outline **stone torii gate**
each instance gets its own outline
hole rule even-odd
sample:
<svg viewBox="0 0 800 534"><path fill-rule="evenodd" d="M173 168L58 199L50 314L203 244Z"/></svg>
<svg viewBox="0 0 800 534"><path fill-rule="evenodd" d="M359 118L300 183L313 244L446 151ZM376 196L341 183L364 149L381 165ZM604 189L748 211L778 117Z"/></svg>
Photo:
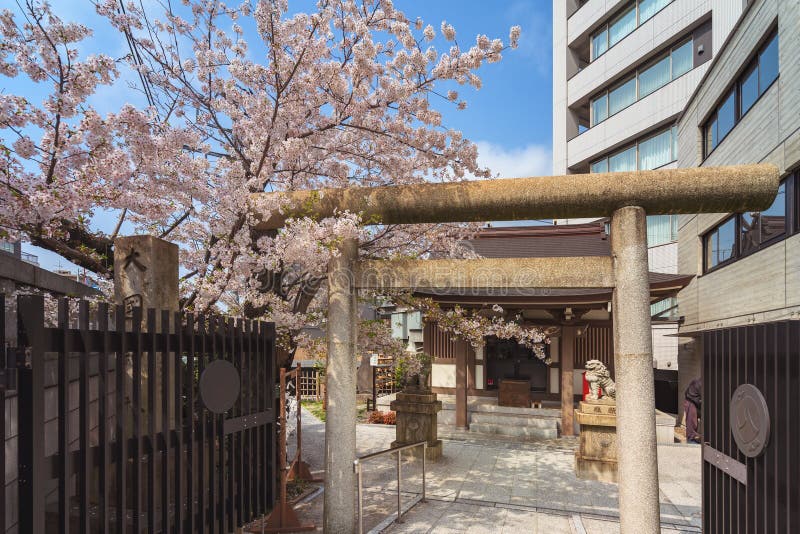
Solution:
<svg viewBox="0 0 800 534"><path fill-rule="evenodd" d="M613 330L617 391L617 418L620 531L624 534L659 533L660 521L649 295L646 215L716 213L765 210L772 204L779 186L779 171L774 165L748 165L731 167L682 169L493 180L438 184L430 183L391 187L337 189L283 193L281 212L259 212L259 197L272 194L256 194L252 200L259 221L255 230L279 229L288 218L299 216L330 217L337 211L350 211L378 224L429 223L591 217L611 217L611 258L552 258L517 260L450 260L358 261L358 242L349 238L340 245L340 254L330 262L328 277L329 292L326 444L325 461L324 530L328 533L356 532L354 462L356 451L356 365L353 355L357 329L356 291L363 288L522 287L557 288L613 287Z"/></svg>

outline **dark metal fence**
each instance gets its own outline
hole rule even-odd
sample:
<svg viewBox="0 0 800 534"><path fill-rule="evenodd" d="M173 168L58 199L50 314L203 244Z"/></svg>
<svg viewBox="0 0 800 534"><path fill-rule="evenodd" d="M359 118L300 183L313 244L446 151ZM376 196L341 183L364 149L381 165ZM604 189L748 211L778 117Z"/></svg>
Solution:
<svg viewBox="0 0 800 534"><path fill-rule="evenodd" d="M704 533L787 533L800 532L800 459L796 453L800 448L800 321L784 321L706 332L703 337L704 364L703 371L703 511Z"/></svg>
<svg viewBox="0 0 800 534"><path fill-rule="evenodd" d="M275 337L273 324L135 308L126 315L124 307L60 300L55 311L55 325L48 326L42 296L20 296L16 304L18 347L9 349L3 384L9 389L0 388L5 446L0 448L3 466L0 501L1 523L7 532L33 533L48 532L156 533L230 532L270 511L275 502L276 461L275 418ZM4 324L5 302L0 294L0 324Z"/></svg>

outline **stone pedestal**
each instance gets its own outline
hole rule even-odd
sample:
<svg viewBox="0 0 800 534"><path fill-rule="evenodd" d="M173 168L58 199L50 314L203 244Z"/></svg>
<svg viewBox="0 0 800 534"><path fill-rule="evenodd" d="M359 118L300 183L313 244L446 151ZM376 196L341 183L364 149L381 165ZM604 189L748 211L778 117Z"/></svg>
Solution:
<svg viewBox="0 0 800 534"><path fill-rule="evenodd" d="M390 445L394 447L401 446L427 440L428 444L426 460L436 461L442 456L442 441L438 439L437 420L437 414L442 408L442 402L437 399L437 395L428 391L406 391L397 393L396 398L390 405L391 410L396 411L396 440ZM421 448L415 448L408 452L417 455L421 455Z"/></svg>
<svg viewBox="0 0 800 534"><path fill-rule="evenodd" d="M578 478L617 483L617 454L616 403L612 401L602 400L598 401L582 401L575 415L580 427L579 448L576 452L576 474Z"/></svg>

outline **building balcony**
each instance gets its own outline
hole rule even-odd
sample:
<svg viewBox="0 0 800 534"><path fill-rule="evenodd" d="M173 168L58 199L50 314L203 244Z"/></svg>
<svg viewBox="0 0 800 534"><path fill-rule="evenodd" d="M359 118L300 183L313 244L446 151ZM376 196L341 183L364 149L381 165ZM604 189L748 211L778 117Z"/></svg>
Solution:
<svg viewBox="0 0 800 534"><path fill-rule="evenodd" d="M631 0L589 0L567 19L567 31L568 43L571 47L580 39L586 37L590 30L593 30L599 21L607 19L610 13L615 11L622 5Z"/></svg>
<svg viewBox="0 0 800 534"><path fill-rule="evenodd" d="M598 156L625 145L640 137L645 133L674 121L684 108L687 98L694 90L707 69L709 63L704 63L612 116L567 142L567 167L574 172L588 172L588 164Z"/></svg>
<svg viewBox="0 0 800 534"><path fill-rule="evenodd" d="M707 19L711 11L711 0L675 0L568 80L567 84L568 106L575 107L587 103L590 97L621 74L630 71L632 67L642 64L659 53L679 35L687 34L692 29L698 26ZM591 0L580 9L585 8L596 0Z"/></svg>

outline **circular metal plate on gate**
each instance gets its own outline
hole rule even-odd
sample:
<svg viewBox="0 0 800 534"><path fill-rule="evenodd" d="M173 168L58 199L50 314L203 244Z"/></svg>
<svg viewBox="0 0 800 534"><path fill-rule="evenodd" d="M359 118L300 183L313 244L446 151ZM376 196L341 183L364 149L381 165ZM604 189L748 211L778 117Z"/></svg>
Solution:
<svg viewBox="0 0 800 534"><path fill-rule="evenodd" d="M736 389L732 396L730 406L730 428L737 446L744 455L752 458L763 454L769 441L770 433L770 416L766 400L758 388L751 384L743 384Z"/></svg>
<svg viewBox="0 0 800 534"><path fill-rule="evenodd" d="M214 360L204 369L199 382L199 390L202 401L205 407L212 412L219 414L228 410L232 407L239 396L241 387L241 381L239 373L232 363L224 360Z"/></svg>

